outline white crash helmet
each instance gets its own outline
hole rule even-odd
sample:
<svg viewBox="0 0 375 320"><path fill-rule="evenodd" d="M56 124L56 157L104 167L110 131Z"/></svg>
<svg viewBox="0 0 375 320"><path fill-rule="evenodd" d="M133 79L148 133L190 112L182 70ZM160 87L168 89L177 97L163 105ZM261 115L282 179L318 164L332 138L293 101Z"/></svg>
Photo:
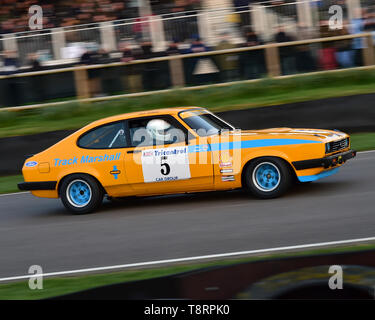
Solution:
<svg viewBox="0 0 375 320"><path fill-rule="evenodd" d="M171 137L170 138L170 134L167 132L171 127L171 125L167 122L161 119L153 119L148 122L146 128L149 133L153 139L160 142L169 141Z"/></svg>

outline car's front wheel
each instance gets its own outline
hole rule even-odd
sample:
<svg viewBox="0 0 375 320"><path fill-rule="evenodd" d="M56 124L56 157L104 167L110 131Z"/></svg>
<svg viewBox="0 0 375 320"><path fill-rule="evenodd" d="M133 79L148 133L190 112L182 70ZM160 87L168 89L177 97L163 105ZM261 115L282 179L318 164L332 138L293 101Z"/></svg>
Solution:
<svg viewBox="0 0 375 320"><path fill-rule="evenodd" d="M98 208L101 204L103 199L103 192L101 187L93 177L87 175L75 174L64 179L61 185L60 192L60 196L63 203L66 208L70 211L76 214L84 214L89 213L93 211Z"/></svg>
<svg viewBox="0 0 375 320"><path fill-rule="evenodd" d="M267 199L279 197L287 191L291 184L292 178L292 174L291 169L285 161L279 158L267 157L263 157L252 161L247 167L245 171L243 181L245 189L250 193L258 197L258 198Z"/></svg>

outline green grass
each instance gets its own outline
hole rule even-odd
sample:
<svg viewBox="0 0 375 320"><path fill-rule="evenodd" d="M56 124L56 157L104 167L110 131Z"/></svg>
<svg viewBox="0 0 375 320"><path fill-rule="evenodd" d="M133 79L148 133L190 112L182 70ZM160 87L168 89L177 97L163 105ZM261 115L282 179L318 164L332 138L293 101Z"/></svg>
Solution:
<svg viewBox="0 0 375 320"><path fill-rule="evenodd" d="M112 115L134 111L158 108L182 106L203 106L213 111L220 111L272 105L359 94L375 92L375 70L348 70L336 73L328 73L280 79L264 79L257 82L233 85L225 87L216 87L189 91L177 90L167 93L160 93L147 96L118 99L109 101L86 104L73 103L59 106L51 106L43 108L18 111L0 111L0 137L12 136L36 133L64 129L76 129L95 120Z"/></svg>
<svg viewBox="0 0 375 320"><path fill-rule="evenodd" d="M374 150L375 148L375 133L356 133L358 134L353 134L351 135L352 139L352 148L358 151Z"/></svg>
<svg viewBox="0 0 375 320"><path fill-rule="evenodd" d="M22 182L24 181L22 175L12 175L14 176L10 176L0 177L0 194L17 192L19 191L17 187L17 183Z"/></svg>
<svg viewBox="0 0 375 320"><path fill-rule="evenodd" d="M375 133L360 133L351 135L352 139L352 148L358 151L375 150ZM16 192L19 191L17 187L17 183L24 181L22 175L15 175L11 176L0 177L0 194Z"/></svg>
<svg viewBox="0 0 375 320"><path fill-rule="evenodd" d="M317 249L313 250L291 253L257 256L238 259L232 259L201 263L177 265L159 268L151 268L110 273L57 278L47 278L43 280L43 290L30 290L28 286L28 281L5 283L7 284L0 284L0 300L25 299L40 299L57 296L80 291L91 288L117 283L147 279L180 273L208 267L223 266L232 264L279 258L284 258L310 255L327 254L343 252L350 252L362 250L375 250L375 244L363 244L352 246Z"/></svg>

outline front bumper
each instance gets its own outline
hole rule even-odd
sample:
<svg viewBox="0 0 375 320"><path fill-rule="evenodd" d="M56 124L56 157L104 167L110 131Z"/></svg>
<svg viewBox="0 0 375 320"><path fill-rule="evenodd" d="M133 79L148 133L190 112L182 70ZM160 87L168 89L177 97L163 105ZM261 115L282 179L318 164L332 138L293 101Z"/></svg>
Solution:
<svg viewBox="0 0 375 320"><path fill-rule="evenodd" d="M292 163L296 170L301 170L317 168L321 168L321 167L326 169L335 167L344 163L348 160L353 158L355 157L357 152L353 150L351 150L344 152L329 156L324 158L307 160L292 162Z"/></svg>
<svg viewBox="0 0 375 320"><path fill-rule="evenodd" d="M44 181L42 182L28 182L18 183L18 188L23 191L48 190L54 190L56 189L57 181Z"/></svg>

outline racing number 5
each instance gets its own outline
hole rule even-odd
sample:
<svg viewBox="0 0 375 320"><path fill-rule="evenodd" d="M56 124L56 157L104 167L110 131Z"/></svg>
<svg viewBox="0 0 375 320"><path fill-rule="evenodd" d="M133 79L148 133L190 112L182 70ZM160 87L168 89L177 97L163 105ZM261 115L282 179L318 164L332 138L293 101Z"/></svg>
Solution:
<svg viewBox="0 0 375 320"><path fill-rule="evenodd" d="M163 163L163 160L167 160L167 157L162 157L161 162L161 174L164 175L169 175L170 171L170 167L168 163L166 162Z"/></svg>

